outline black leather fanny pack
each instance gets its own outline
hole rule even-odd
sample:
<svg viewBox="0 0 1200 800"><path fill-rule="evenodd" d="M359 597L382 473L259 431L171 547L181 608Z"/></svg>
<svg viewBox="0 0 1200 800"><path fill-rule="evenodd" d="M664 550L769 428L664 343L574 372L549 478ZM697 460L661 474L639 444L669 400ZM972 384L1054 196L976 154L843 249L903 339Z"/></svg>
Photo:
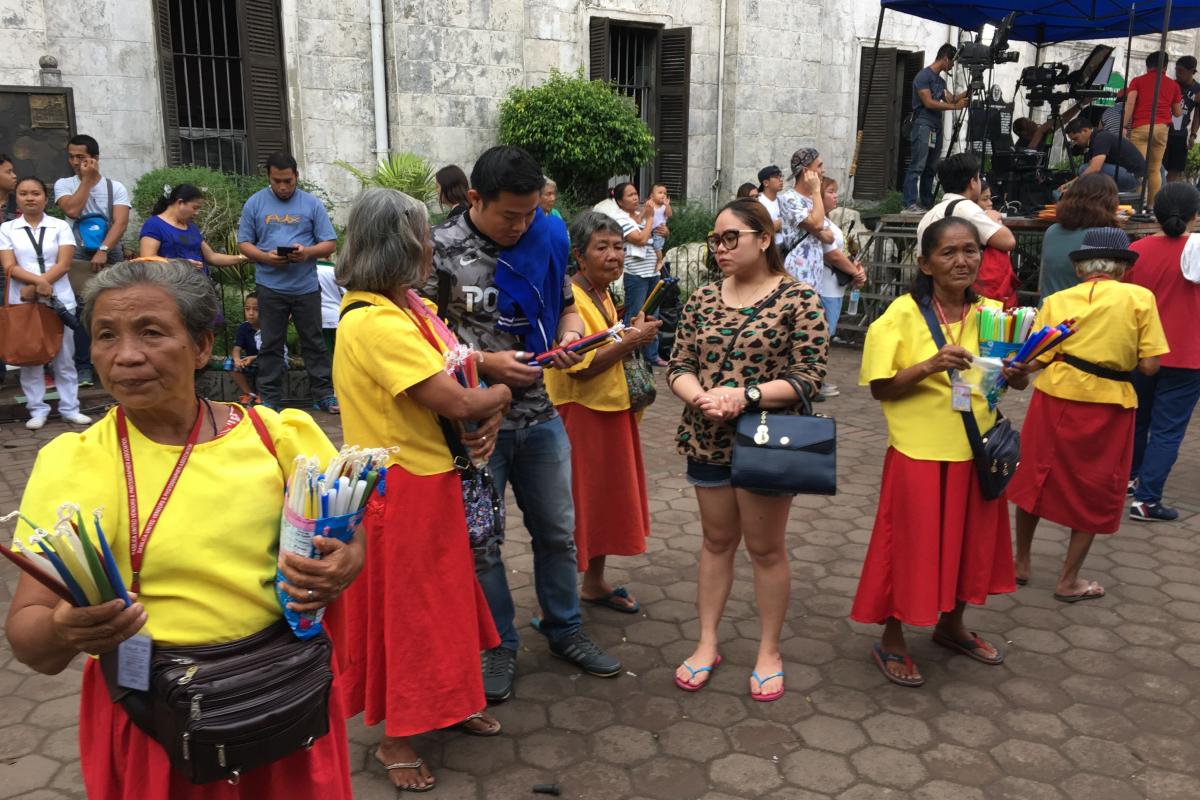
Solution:
<svg viewBox="0 0 1200 800"><path fill-rule="evenodd" d="M249 771L282 758L299 749L308 748L329 730L329 696L333 679L331 664L332 644L324 633L303 641L294 636L285 621L280 621L250 636L219 645L153 648L149 691L130 690L117 685L117 651L102 655L100 663L112 702L120 702L134 724L164 747L172 766L196 785L224 779L234 783Z"/></svg>

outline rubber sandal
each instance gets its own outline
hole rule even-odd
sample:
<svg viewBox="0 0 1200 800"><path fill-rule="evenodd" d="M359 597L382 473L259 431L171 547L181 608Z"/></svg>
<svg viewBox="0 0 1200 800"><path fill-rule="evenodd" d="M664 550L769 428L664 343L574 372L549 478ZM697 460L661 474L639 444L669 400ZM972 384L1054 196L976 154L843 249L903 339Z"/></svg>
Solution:
<svg viewBox="0 0 1200 800"><path fill-rule="evenodd" d="M983 640L974 632L970 632L971 638L960 641L954 640L940 634L935 630L931 637L934 643L988 665L998 665L1004 663L1005 655L1000 649ZM988 658L978 652L984 645L991 645L996 651L996 657Z"/></svg>
<svg viewBox="0 0 1200 800"><path fill-rule="evenodd" d="M1023 586L1028 585L1030 579L1026 578L1022 578L1018 577L1015 580L1018 585Z"/></svg>
<svg viewBox="0 0 1200 800"><path fill-rule="evenodd" d="M470 715L455 726L460 729L465 733L469 735L481 737L489 737L498 735L501 731L502 727L498 720L494 720L495 727L484 731L477 730L470 727L468 723L483 717L482 711Z"/></svg>
<svg viewBox="0 0 1200 800"><path fill-rule="evenodd" d="M910 688L916 688L925 684L925 676L915 677L904 677L893 674L887 667L887 662L892 661L905 664L910 672L915 670L915 666L910 656L883 651L877 642L873 647L873 658L878 668L887 679L897 685Z"/></svg>
<svg viewBox="0 0 1200 800"><path fill-rule="evenodd" d="M784 687L775 692L769 693L756 693L752 690L750 695L753 700L760 702L770 702L782 697L785 692L785 687ZM758 682L758 688L761 689L766 682L776 678L783 678L785 673L781 670L764 678L759 676L756 671L752 671L751 678Z"/></svg>
<svg viewBox="0 0 1200 800"><path fill-rule="evenodd" d="M691 667L686 660L681 665L690 672L689 678L694 679L696 675L703 673L709 673L709 678L698 684L682 680L677 674L674 678L675 684L681 689L688 692L698 692L708 684L711 679L711 674L721 664L721 658L719 654L710 666L697 668Z"/></svg>
<svg viewBox="0 0 1200 800"><path fill-rule="evenodd" d="M1084 592L1078 594L1068 595L1054 593L1053 598L1061 602L1068 603L1074 603L1086 600L1098 599L1106 596L1106 592L1103 587L1094 581L1090 581Z"/></svg>
<svg viewBox="0 0 1200 800"><path fill-rule="evenodd" d="M376 759L390 776L390 772L397 769L404 769L419 770L424 764L423 759L419 758L413 762L397 762L389 764L385 764L376 757ZM404 792L423 793L433 790L436 786L436 780L431 780L433 781L423 787L408 787L394 786L397 792Z"/></svg>
<svg viewBox="0 0 1200 800"><path fill-rule="evenodd" d="M608 595L598 598L581 598L583 602L593 605L605 607L619 612L633 614L637 613L641 610L641 606L637 601L633 601L632 606L627 606L613 601L614 597L629 599L629 594L624 586L617 586Z"/></svg>

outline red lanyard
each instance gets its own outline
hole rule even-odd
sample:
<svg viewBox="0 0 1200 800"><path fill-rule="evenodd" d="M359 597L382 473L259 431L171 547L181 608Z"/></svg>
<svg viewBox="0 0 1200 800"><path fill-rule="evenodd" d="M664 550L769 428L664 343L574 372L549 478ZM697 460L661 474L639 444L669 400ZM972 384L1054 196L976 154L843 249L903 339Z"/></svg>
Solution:
<svg viewBox="0 0 1200 800"><path fill-rule="evenodd" d="M946 332L946 339L953 345L958 346L962 340L968 311L968 306L965 302L963 305L959 334L956 340L951 334L951 329L940 303L935 297L933 303L940 322Z"/></svg>
<svg viewBox="0 0 1200 800"><path fill-rule="evenodd" d="M123 409L119 405L116 414L116 421L127 492L130 532L130 556L132 572L131 591L140 592L140 573L146 545L166 505L178 482L198 439L202 421L201 407L198 400L196 420L177 462L164 487L146 523L145 529L139 532L139 517L137 493L128 430Z"/></svg>

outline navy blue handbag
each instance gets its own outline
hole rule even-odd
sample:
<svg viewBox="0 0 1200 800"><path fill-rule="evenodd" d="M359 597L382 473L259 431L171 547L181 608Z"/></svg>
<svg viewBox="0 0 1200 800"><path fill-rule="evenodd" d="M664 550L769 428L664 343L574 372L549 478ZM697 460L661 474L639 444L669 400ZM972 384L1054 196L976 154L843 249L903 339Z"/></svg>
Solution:
<svg viewBox="0 0 1200 800"><path fill-rule="evenodd" d="M803 414L797 415L761 411L744 413L737 420L732 459L731 483L734 487L778 493L836 495L836 422L832 418L812 415L810 402L807 397L800 397Z"/></svg>

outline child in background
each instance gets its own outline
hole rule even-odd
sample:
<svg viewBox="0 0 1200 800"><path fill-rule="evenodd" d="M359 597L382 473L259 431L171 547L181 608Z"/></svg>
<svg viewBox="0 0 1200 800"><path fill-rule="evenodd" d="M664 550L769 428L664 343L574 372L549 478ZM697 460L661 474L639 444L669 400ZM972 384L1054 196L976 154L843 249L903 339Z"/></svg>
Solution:
<svg viewBox="0 0 1200 800"><path fill-rule="evenodd" d="M318 261L317 268L317 274L321 297L322 321L322 332L325 345L331 359L333 355L336 341L336 330L338 326L340 303L345 290L336 283L335 274L335 266Z"/></svg>
<svg viewBox="0 0 1200 800"><path fill-rule="evenodd" d="M652 186L651 192L644 205L643 215L653 213L653 232L651 238L651 242L656 254L656 262L658 269L662 267L666 237L669 233L667 222L673 215L670 198L665 184L657 183Z"/></svg>
<svg viewBox="0 0 1200 800"><path fill-rule="evenodd" d="M247 407L261 402L256 391L257 367L255 363L260 351L262 334L259 318L258 298L254 291L246 295L244 302L245 321L237 329L235 335L235 344L232 350L233 367L232 378L241 393L239 403ZM286 366L288 356L287 349L285 344L283 358Z"/></svg>
<svg viewBox="0 0 1200 800"><path fill-rule="evenodd" d="M981 194L977 204L986 212L993 210L992 190L989 182L985 179L981 179Z"/></svg>
<svg viewBox="0 0 1200 800"><path fill-rule="evenodd" d="M865 272L860 263L851 260L845 250L845 236L839 226L826 216L825 228L833 233L833 242L821 244L826 268L816 288L825 312L829 339L835 335L843 306L845 287L839 280L840 275L850 277L849 282L857 288L865 284ZM821 197L827 214L838 207L838 183L829 178L821 178ZM825 380L820 391L820 398L839 397L840 391L835 384Z"/></svg>

